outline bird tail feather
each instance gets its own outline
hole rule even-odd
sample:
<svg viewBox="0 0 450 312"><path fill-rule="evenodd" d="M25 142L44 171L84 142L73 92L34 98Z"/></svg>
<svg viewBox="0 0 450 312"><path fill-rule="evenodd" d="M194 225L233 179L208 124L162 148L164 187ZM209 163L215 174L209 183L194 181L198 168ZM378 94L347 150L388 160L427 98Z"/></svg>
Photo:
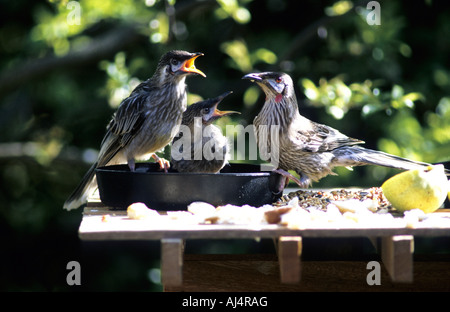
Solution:
<svg viewBox="0 0 450 312"><path fill-rule="evenodd" d="M95 174L95 170L97 167L97 161L90 168L84 176L81 181L77 187L65 202L63 208L69 210L75 209L86 203L88 197L95 189L97 185L96 180Z"/></svg>
<svg viewBox="0 0 450 312"><path fill-rule="evenodd" d="M343 159L345 164L345 158L349 158L353 161L360 163L360 165L377 165L396 169L405 170L411 170L422 169L433 164L428 163L416 161L411 160L390 154L384 152L368 149L361 147L356 147L354 146L349 149L342 149L343 153L342 155L338 155L339 160ZM450 176L450 169L444 169L447 176Z"/></svg>

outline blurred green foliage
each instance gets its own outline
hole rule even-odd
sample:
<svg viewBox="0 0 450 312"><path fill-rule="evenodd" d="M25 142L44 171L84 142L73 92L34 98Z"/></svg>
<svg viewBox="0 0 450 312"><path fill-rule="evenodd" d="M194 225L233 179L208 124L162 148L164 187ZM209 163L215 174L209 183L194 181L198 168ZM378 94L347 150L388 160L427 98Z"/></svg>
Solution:
<svg viewBox="0 0 450 312"><path fill-rule="evenodd" d="M260 89L240 79L250 71L278 70L288 72L295 80L301 113L314 120L334 127L346 134L367 141L366 146L413 159L430 162L449 161L450 150L450 11L443 1L379 1L381 9L381 25L368 25L366 1L212 0L89 0L71 1L63 0L19 1L2 2L0 34L0 100L0 232L6 241L5 255L0 262L0 290L74 290L65 284L65 263L79 259L84 246L76 236L82 211L62 212L62 203L79 181L98 150L106 125L114 110L139 82L151 76L161 55L172 48L206 53L195 63L208 77L189 77L189 104L231 89L234 93L221 104L224 108L242 111L241 115L220 120L219 126L250 124L264 102ZM143 256L135 267L136 254L125 249L120 256L100 243L108 252L81 263L91 276L83 290L161 290L149 276L152 268L158 267L158 262ZM378 186L393 172L384 168L366 167L351 172L338 168L339 175L323 179L317 186ZM126 285L115 284L113 280L124 280ZM26 265L31 258L35 262L32 268ZM120 266L129 269L118 272Z"/></svg>

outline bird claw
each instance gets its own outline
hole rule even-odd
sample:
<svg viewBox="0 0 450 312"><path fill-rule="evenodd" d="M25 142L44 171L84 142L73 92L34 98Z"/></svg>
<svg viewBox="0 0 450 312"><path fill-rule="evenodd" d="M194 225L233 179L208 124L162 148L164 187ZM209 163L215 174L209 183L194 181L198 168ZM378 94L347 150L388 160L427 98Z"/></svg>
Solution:
<svg viewBox="0 0 450 312"><path fill-rule="evenodd" d="M158 157L156 154L152 154L152 158L159 164L161 170L162 168L166 174L167 173L169 168L170 168L170 162L167 160L163 158Z"/></svg>
<svg viewBox="0 0 450 312"><path fill-rule="evenodd" d="M291 180L297 184L300 188L305 188L305 183L304 183L300 180L290 173L282 169L279 169L279 168L272 171L281 175L286 178L285 184L285 188L289 183L289 180Z"/></svg>

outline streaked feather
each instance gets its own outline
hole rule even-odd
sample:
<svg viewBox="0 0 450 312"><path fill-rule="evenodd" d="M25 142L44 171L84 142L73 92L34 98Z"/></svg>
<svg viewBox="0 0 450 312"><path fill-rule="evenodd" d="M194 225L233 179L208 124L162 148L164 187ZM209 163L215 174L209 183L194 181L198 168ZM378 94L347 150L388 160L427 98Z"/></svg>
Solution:
<svg viewBox="0 0 450 312"><path fill-rule="evenodd" d="M262 79L256 80L266 94L266 100L262 109L254 121L257 141L263 144L269 144L269 150L279 148L279 162L278 167L286 171L292 170L299 174L304 187L309 186L312 182L316 182L327 175L334 174L333 169L338 166L343 166L347 167L367 165L376 165L405 170L421 168L430 164L411 160L388 154L380 151L372 150L359 146L363 141L346 136L337 130L326 125L316 123L300 115L297 101L294 91L292 80L286 73L262 73L245 75L251 79L261 77ZM279 126L279 146L270 146L271 140L266 138L260 139L259 129L260 125L271 126ZM277 79L286 84L285 91L280 102L278 92L272 89L265 79ZM450 171L446 168L446 174L450 176Z"/></svg>

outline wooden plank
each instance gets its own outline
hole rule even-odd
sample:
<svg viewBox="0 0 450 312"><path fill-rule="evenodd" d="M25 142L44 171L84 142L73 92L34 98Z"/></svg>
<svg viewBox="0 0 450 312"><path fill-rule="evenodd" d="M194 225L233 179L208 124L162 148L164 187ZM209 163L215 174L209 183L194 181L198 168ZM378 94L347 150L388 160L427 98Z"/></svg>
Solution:
<svg viewBox="0 0 450 312"><path fill-rule="evenodd" d="M79 229L79 237L83 240L159 240L165 238L200 239L272 238L283 236L320 237L374 237L404 235L426 236L431 237L446 236L450 236L450 228L410 228L406 227L396 228L320 228L290 229L286 227L278 225L266 225L262 224L257 226L253 225L193 225L180 223L168 224L147 223L140 220L130 220L125 217L112 217L106 222L102 222L102 216L97 216L84 217Z"/></svg>
<svg viewBox="0 0 450 312"><path fill-rule="evenodd" d="M377 237L369 236L368 238L371 243L375 249L377 253L380 253L381 251L381 243L379 237Z"/></svg>
<svg viewBox="0 0 450 312"><path fill-rule="evenodd" d="M175 239L161 239L161 273L162 283L164 287L172 287L181 286L183 282L183 263L184 241L181 239Z"/></svg>
<svg viewBox="0 0 450 312"><path fill-rule="evenodd" d="M295 284L289 284L281 283L280 278L279 264L276 255L264 255L260 254L240 255L216 254L212 255L196 254L185 254L183 270L183 285L178 287L165 287L164 291L207 292L339 292L422 292L450 292L450 274L448 258L444 259L437 257L425 261L419 260L414 263L415 268L414 279L413 283L396 283L392 282L386 269L381 265L380 279L381 285L370 285L365 281L369 272L366 261L302 261L302 270L301 283Z"/></svg>
<svg viewBox="0 0 450 312"><path fill-rule="evenodd" d="M301 261L302 241L302 237L280 237L278 241L278 257L280 268L280 278L282 283L291 284L299 283L301 275Z"/></svg>
<svg viewBox="0 0 450 312"><path fill-rule="evenodd" d="M413 263L414 241L413 235L396 235L394 236L390 236L382 237L381 242L381 258L393 282L409 283L413 282Z"/></svg>
<svg viewBox="0 0 450 312"><path fill-rule="evenodd" d="M83 240L159 240L165 238L200 239L253 238L277 238L283 236L322 237L375 237L401 235L411 235L435 237L440 236L450 236L450 227L386 227L387 228L363 226L334 227L330 222L330 227L320 228L291 229L280 225L263 224L241 225L215 224L187 224L181 221L171 221L168 215L162 215L160 220L131 220L126 215L126 211L113 210L103 207L90 207L84 209L84 215L79 230L79 237ZM111 216L105 220L103 215Z"/></svg>

